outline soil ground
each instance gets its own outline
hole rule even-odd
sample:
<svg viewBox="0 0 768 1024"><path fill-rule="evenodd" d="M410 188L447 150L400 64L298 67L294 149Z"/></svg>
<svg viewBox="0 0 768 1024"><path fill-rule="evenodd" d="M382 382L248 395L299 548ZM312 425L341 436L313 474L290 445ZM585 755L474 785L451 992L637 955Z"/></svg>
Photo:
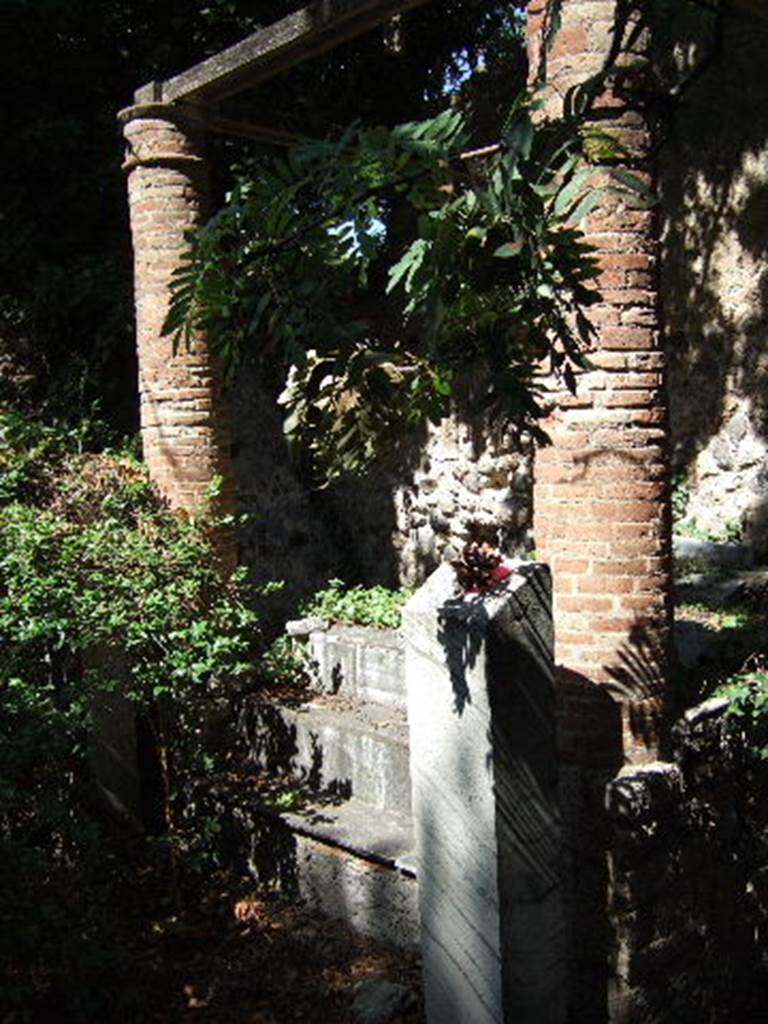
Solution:
<svg viewBox="0 0 768 1024"><path fill-rule="evenodd" d="M416 958L357 936L342 924L313 913L299 903L256 892L240 879L224 872L199 878L185 885L181 901L170 899L168 866L154 863L142 848L132 860L107 854L97 877L89 877L87 890L75 886L41 893L41 901L56 900L52 932L41 935L31 951L20 938L17 960L2 942L5 962L0 964L0 1023L5 1024L222 1024L346 1024L352 1020L350 1009L358 983L375 978L401 983L414 990L414 1008L397 1019L397 1024L421 1024L423 1017L418 1001L420 968Z"/></svg>

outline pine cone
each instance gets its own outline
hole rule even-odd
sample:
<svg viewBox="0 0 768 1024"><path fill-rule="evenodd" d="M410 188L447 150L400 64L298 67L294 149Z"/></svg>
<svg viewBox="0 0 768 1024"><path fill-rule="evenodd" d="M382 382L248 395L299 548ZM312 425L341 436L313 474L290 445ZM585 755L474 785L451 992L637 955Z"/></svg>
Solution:
<svg viewBox="0 0 768 1024"><path fill-rule="evenodd" d="M461 558L454 560L451 564L455 571L460 585L466 591L484 591L490 589L499 580L494 574L503 561L503 555L486 542L479 544L475 542L470 542L464 547Z"/></svg>

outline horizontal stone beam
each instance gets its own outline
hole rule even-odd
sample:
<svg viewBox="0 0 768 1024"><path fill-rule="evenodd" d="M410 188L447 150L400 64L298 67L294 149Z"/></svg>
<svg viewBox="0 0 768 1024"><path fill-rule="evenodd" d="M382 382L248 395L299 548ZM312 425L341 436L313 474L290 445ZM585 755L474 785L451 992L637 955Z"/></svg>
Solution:
<svg viewBox="0 0 768 1024"><path fill-rule="evenodd" d="M314 3L253 34L210 58L165 81L149 83L136 91L136 103L188 100L216 102L270 78L373 28L397 14L423 4L428 0L319 0Z"/></svg>

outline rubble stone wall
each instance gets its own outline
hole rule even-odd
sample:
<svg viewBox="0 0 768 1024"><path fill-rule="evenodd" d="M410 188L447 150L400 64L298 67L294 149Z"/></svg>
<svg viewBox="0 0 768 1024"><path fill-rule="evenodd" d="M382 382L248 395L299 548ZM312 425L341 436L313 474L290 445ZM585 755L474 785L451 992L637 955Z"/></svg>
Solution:
<svg viewBox="0 0 768 1024"><path fill-rule="evenodd" d="M414 438L404 460L404 469L396 475L379 474L366 481L350 481L334 489L329 500L354 549L355 558L363 577L373 582L421 584L443 559L454 557L468 540L478 535L497 543L511 554L522 555L531 548L531 470L529 454L510 437L497 436L454 416L428 428L422 437Z"/></svg>
<svg viewBox="0 0 768 1024"><path fill-rule="evenodd" d="M376 471L361 479L347 479L326 489L312 490L291 458L282 433L279 411L253 370L243 374L229 394L238 511L249 515L239 532L241 561L253 568L256 581L285 580L285 590L271 597L266 610L292 615L299 600L335 576L372 585L419 585L444 558L454 557L466 541L478 533L517 556L531 549L531 456L511 438L498 436L451 417L411 439L398 456L399 471Z"/></svg>
<svg viewBox="0 0 768 1024"><path fill-rule="evenodd" d="M672 761L637 767L625 767L606 788L606 807L609 821L610 915L612 930L612 980L608 992L609 1020L625 1024L663 1024L667 1022L757 1020L763 1011L762 996L768 985L768 950L764 942L768 915L768 815L762 795L768 781L768 766L751 747L737 721L726 714L724 701L714 699L689 711L674 729Z"/></svg>
<svg viewBox="0 0 768 1024"><path fill-rule="evenodd" d="M678 15L672 27L677 40L676 56L683 73L710 59L708 66L683 97L660 152L662 235L662 290L668 355L673 471L691 488L687 517L715 540L741 535L765 554L768 550L768 311L768 77L763 69L768 38L768 20L731 9L725 20L721 49L717 52L711 17L690 14L687 22Z"/></svg>

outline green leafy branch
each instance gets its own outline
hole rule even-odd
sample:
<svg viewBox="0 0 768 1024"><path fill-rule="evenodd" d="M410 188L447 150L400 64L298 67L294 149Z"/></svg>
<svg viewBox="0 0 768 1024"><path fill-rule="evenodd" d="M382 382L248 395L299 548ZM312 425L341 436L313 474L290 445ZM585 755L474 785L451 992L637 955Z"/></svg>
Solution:
<svg viewBox="0 0 768 1024"><path fill-rule="evenodd" d="M132 702L154 735L162 766L166 820L170 826L185 786L210 763L212 729L228 708L234 686L253 672L253 659L259 645L258 618L251 607L253 593L241 569L226 579L218 572L213 535L216 524L203 513L193 520L177 516L159 502L140 464L125 455L78 455L70 452L66 435L14 418L0 435L0 465L6 471L0 497L0 668L0 830L10 835L25 831L25 821L38 820L41 828L51 827L50 814L76 815L71 774L83 773L85 738L95 697L116 692Z"/></svg>
<svg viewBox="0 0 768 1024"><path fill-rule="evenodd" d="M620 169L609 179L606 164L622 156L622 147L583 116L583 104L572 96L569 115L557 120L535 120L536 101L524 94L514 105L499 144L467 154L468 130L462 115L451 108L433 118L388 129L351 126L337 141L307 142L280 160L255 162L241 178L226 207L190 239L188 255L176 275L165 331L180 346L202 332L231 372L249 352L286 367L282 396L287 437L310 454L325 479L363 469L394 450L417 423L440 420L459 396L469 409L547 441L537 422L542 414L536 380L544 359L572 390L594 333L585 309L598 298L592 284L598 268L577 224L612 192L635 204L647 188L638 177Z"/></svg>

